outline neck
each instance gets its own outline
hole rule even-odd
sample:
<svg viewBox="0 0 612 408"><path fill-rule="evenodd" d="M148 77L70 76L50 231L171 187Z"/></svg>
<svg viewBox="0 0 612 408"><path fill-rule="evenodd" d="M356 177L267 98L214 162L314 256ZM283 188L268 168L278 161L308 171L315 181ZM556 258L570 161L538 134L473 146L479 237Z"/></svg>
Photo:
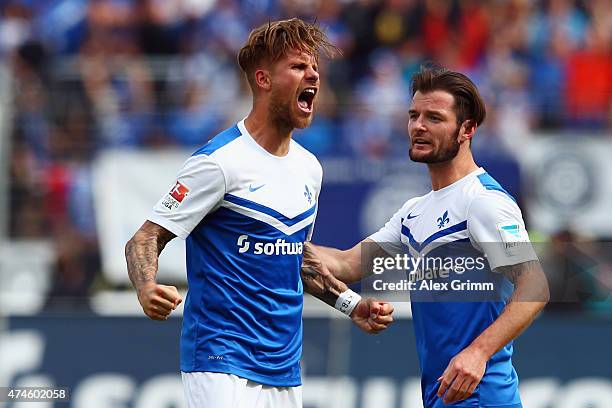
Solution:
<svg viewBox="0 0 612 408"><path fill-rule="evenodd" d="M293 129L285 129L270 120L270 116L267 111L254 107L245 120L245 127L256 142L269 153L276 156L284 156L288 154Z"/></svg>
<svg viewBox="0 0 612 408"><path fill-rule="evenodd" d="M474 171L478 168L469 149L462 152L462 148L455 158L449 161L441 163L434 163L428 164L428 168L430 175L433 190L436 191L448 186L464 177Z"/></svg>

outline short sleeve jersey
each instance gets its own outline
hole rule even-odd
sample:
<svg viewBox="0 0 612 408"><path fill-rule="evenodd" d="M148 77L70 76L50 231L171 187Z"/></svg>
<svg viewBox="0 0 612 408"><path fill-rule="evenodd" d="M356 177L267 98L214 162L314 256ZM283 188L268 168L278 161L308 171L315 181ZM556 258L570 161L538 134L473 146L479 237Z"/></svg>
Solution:
<svg viewBox="0 0 612 408"><path fill-rule="evenodd" d="M304 242L310 239L314 224L323 171L316 158L292 139L287 156L280 157L270 154L253 139L242 121L213 138L185 162L169 192L155 206L149 220L169 230L186 241L188 286L181 338L181 370L185 372L202 371L229 373L267 385L278 386L295 386L301 383L299 362L302 348L302 322L303 290L300 271Z"/></svg>
<svg viewBox="0 0 612 408"><path fill-rule="evenodd" d="M407 201L382 229L368 237L378 243L401 243L413 257L426 257L435 252L444 253L444 248L462 245L462 252L476 256L483 255L486 260L483 275L503 288L512 290L512 284L501 274L494 272L496 268L537 259L530 244L520 210L515 201L490 175L480 168L447 187ZM422 375L422 391L425 408L445 406L436 395L439 385L438 380L453 357L466 347L500 315L505 305L505 299L481 301L436 301L417 301L413 293L412 306L413 320ZM520 408L517 376L511 362L512 348L511 342L492 357L481 382L471 397L458 403L459 407L487 406Z"/></svg>

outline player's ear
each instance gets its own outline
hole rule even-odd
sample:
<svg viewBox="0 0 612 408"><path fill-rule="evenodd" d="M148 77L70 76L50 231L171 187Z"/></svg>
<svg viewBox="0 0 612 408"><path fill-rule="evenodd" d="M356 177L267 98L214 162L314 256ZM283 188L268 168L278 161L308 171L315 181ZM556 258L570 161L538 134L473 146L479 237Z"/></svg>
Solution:
<svg viewBox="0 0 612 408"><path fill-rule="evenodd" d="M471 140L474 135L476 131L477 126L475 121L471 120L465 120L461 125L463 132L460 132L462 141L463 140Z"/></svg>
<svg viewBox="0 0 612 408"><path fill-rule="evenodd" d="M254 75L255 79L255 83L257 87L267 91L271 88L271 81L270 72L267 70L263 69L259 69L255 71Z"/></svg>

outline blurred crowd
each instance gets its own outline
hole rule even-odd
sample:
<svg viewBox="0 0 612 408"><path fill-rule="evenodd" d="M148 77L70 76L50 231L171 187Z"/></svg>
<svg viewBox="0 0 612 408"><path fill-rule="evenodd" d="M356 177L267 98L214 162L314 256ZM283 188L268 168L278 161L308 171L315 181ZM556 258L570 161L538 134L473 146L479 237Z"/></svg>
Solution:
<svg viewBox="0 0 612 408"><path fill-rule="evenodd" d="M481 89L488 108L487 120L474 141L474 149L513 157L539 131L586 131L604 135L612 130L612 3L606 0L121 0L1 0L0 5L0 60L9 65L13 79L11 162L11 237L57 237L59 258L55 290L62 294L82 294L90 287L100 267L92 201L91 163L97 152L107 148L153 148L171 146L194 148L248 113L251 98L236 62L236 53L254 27L271 20L296 16L320 22L343 54L330 61L321 61L324 86L312 127L295 133L299 141L319 156L340 155L359 158L383 159L407 156L406 126L410 76L426 61L433 61L468 74Z"/></svg>

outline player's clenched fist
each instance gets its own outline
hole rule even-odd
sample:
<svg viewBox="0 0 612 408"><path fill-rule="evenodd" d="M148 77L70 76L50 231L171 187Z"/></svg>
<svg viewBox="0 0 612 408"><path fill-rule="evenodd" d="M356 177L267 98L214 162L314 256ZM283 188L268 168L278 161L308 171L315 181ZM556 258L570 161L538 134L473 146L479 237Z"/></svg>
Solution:
<svg viewBox="0 0 612 408"><path fill-rule="evenodd" d="M351 318L355 324L367 333L376 334L388 328L389 325L393 323L394 320L392 315L394 310L393 306L391 304L371 298L362 299L352 312Z"/></svg>
<svg viewBox="0 0 612 408"><path fill-rule="evenodd" d="M138 299L142 307L145 314L153 320L166 320L172 311L182 302L182 298L179 293L176 287L163 285L152 282L138 289Z"/></svg>

